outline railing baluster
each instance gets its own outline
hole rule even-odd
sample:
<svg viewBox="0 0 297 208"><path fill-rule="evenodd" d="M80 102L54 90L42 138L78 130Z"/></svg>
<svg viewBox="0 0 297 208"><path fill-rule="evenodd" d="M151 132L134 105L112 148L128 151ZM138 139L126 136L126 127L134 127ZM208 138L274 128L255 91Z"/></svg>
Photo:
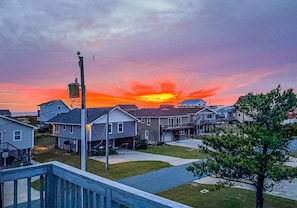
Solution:
<svg viewBox="0 0 297 208"><path fill-rule="evenodd" d="M66 183L65 186L66 190L64 191L66 192L65 201L66 202L65 205L66 208L69 208L71 204L70 201L71 197L70 196L70 184L71 186L70 182L66 181L64 182Z"/></svg>
<svg viewBox="0 0 297 208"><path fill-rule="evenodd" d="M110 189L106 189L106 208L111 208L112 206L112 204L111 201L112 203L111 198L112 200L111 195L111 190Z"/></svg>
<svg viewBox="0 0 297 208"><path fill-rule="evenodd" d="M18 190L18 181L16 180L14 180L14 207L17 208L18 199L18 195L17 190L18 192L17 188Z"/></svg>
<svg viewBox="0 0 297 208"><path fill-rule="evenodd" d="M44 177L42 174L40 177L40 207L43 208L44 206L44 196L43 198L44 190Z"/></svg>
<svg viewBox="0 0 297 208"><path fill-rule="evenodd" d="M62 204L61 202L61 207L64 208L65 206L65 181L63 178L61 181L61 200Z"/></svg>
<svg viewBox="0 0 297 208"><path fill-rule="evenodd" d="M57 208L63 207L61 205L62 201L62 197L61 194L62 196L61 183L62 179L58 177L57 176L56 182L57 180L56 192L56 196Z"/></svg>
<svg viewBox="0 0 297 208"><path fill-rule="evenodd" d="M28 178L27 181L27 200L28 208L31 208L31 178Z"/></svg>
<svg viewBox="0 0 297 208"><path fill-rule="evenodd" d="M76 185L76 200L77 198L76 203L76 207L82 207L81 202L82 204L81 200L82 192L82 188L80 186Z"/></svg>
<svg viewBox="0 0 297 208"><path fill-rule="evenodd" d="M92 207L94 208L97 208L97 195L94 191L93 193L93 197L92 195L93 201Z"/></svg>

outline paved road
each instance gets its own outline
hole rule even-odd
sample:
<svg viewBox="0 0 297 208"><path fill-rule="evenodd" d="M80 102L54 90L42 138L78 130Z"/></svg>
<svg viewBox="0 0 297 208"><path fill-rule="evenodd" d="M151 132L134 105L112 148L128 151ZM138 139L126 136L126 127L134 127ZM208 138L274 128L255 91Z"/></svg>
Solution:
<svg viewBox="0 0 297 208"><path fill-rule="evenodd" d="M161 170L151 172L135 176L119 180L118 182L122 183L127 185L153 194L167 190L193 181L198 179L198 177L193 176L193 173L186 170L186 166L187 167L193 163L189 163L183 165L161 169Z"/></svg>

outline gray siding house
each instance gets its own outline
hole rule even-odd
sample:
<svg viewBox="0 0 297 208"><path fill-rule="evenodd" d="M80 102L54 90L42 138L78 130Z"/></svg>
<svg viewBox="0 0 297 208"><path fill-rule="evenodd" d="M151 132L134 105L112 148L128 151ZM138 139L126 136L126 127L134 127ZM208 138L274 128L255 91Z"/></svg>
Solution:
<svg viewBox="0 0 297 208"><path fill-rule="evenodd" d="M137 127L138 119L133 116L127 112L118 107L110 107L106 108L87 108L87 114L86 137L89 156L93 152L100 151L100 149L105 147L106 136L106 132L107 114L109 111L109 123L108 128L109 136L109 143L110 147L114 148L119 147L123 147L127 148L134 149L135 143L135 138L137 135ZM53 129L52 134L58 139L58 148L69 149L76 152L80 152L81 116L81 109L74 109L67 113L63 113L48 121L47 123L52 125Z"/></svg>
<svg viewBox="0 0 297 208"><path fill-rule="evenodd" d="M36 127L5 116L0 115L0 145L1 143L0 150L1 154L3 154L3 152L8 152L8 156L11 156L16 158L20 160L23 159L29 160L31 155L31 150L33 149L34 145L34 130L37 129ZM22 158L25 157L27 158Z"/></svg>
<svg viewBox="0 0 297 208"><path fill-rule="evenodd" d="M146 108L133 112L133 115L140 120L138 127L138 132L141 139L145 139L148 143L152 144L156 144L160 143L179 139L185 137L191 137L196 131L196 115L201 112L204 116L205 113L202 108L185 108L163 107L160 108Z"/></svg>
<svg viewBox="0 0 297 208"><path fill-rule="evenodd" d="M58 115L62 113L66 113L70 111L69 107L62 101L60 100L54 100L52 101L51 101L44 103L38 105L38 112L37 121L39 121L40 128L41 127L43 127L45 123L46 122Z"/></svg>

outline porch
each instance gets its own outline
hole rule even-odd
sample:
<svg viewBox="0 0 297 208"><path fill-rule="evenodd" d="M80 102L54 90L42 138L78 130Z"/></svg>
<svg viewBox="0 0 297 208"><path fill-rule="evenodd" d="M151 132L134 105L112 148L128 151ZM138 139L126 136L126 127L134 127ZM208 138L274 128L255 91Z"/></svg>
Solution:
<svg viewBox="0 0 297 208"><path fill-rule="evenodd" d="M145 192L136 189L108 179L98 176L64 164L59 162L50 162L46 163L4 170L0 170L1 194L1 207L6 207L11 206L16 207L23 202L28 207L105 207L109 208L114 207L175 207L187 208L188 206ZM40 178L40 187L39 196L32 196L33 191L31 187L32 178ZM11 191L6 190L8 184ZM20 181L26 181L24 182L20 183Z"/></svg>

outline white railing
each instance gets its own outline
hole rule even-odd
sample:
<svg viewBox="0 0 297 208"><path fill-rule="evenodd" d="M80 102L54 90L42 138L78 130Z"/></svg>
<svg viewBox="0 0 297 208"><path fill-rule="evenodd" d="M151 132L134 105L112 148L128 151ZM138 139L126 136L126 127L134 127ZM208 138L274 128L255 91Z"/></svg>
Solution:
<svg viewBox="0 0 297 208"><path fill-rule="evenodd" d="M147 208L158 207L166 208L173 207L188 208L188 206L142 191L122 184L78 169L59 162L50 162L46 163L4 170L0 170L1 194L1 203L2 207L11 206L16 207L23 202L28 207L36 207L51 207L55 208L66 207L105 207L109 208L116 207L143 207ZM32 180L37 178L40 179L40 191L38 192L31 188ZM25 183L20 183L20 181L25 181ZM38 198L35 192L37 192Z"/></svg>

